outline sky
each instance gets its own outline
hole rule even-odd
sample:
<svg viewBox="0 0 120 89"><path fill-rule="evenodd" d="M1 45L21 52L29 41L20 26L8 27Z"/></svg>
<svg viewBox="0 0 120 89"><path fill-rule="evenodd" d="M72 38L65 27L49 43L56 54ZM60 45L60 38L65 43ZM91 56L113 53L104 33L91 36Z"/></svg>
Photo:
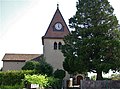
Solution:
<svg viewBox="0 0 120 89"><path fill-rule="evenodd" d="M55 12L57 8L57 4L59 4L59 8L65 20L67 25L68 25L68 19L74 15L76 11L76 1L78 0L0 0L0 68L3 66L2 59L6 52L7 53L16 53L35 54L41 54L43 53L43 49L41 37L44 35L50 23ZM108 0L113 7L114 9L114 13L117 17L118 20L120 20L120 4L119 6L120 0Z"/></svg>

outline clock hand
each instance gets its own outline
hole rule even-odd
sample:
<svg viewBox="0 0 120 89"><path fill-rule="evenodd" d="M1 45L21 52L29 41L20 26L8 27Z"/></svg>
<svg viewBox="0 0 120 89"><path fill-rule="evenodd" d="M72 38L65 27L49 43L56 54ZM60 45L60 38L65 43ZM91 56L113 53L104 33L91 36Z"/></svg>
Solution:
<svg viewBox="0 0 120 89"><path fill-rule="evenodd" d="M59 24L58 23L58 28L60 28Z"/></svg>

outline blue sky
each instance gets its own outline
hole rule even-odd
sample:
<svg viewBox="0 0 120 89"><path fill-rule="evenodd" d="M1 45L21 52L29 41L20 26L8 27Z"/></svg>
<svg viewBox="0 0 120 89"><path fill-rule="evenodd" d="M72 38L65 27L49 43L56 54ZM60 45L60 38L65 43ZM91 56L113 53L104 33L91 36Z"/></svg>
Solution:
<svg viewBox="0 0 120 89"><path fill-rule="evenodd" d="M76 1L78 0L0 0L0 59L1 61L5 53L28 53L41 54L43 50L42 46L42 42L41 38L45 33L47 29L54 14L57 7L57 3L59 3L59 7L62 14L67 24L68 24L68 19L74 15L75 14L76 6ZM109 0L110 3L113 7L115 10L114 14L115 13L119 21L120 19L120 0ZM0 67L2 67L2 63L0 60Z"/></svg>
<svg viewBox="0 0 120 89"><path fill-rule="evenodd" d="M72 17L75 12L76 7L76 1L74 0L67 0L63 1L59 0L21 0L0 0L0 22L0 59L1 61L5 53L27 53L42 54L43 52L42 42L41 38L45 33L55 12L57 8L57 4L59 3L59 7L67 24L69 18ZM0 67L2 67L2 63L0 60ZM68 3L69 1L69 5Z"/></svg>
<svg viewBox="0 0 120 89"><path fill-rule="evenodd" d="M0 36L1 36L5 33L3 32L6 32L7 28L6 30L5 28L9 20L11 20L11 19L15 17L13 16L16 16L18 12L24 9L25 8L27 8L25 7L29 5L31 0L0 0L0 13L1 11L0 18L0 28L1 28L0 32Z"/></svg>

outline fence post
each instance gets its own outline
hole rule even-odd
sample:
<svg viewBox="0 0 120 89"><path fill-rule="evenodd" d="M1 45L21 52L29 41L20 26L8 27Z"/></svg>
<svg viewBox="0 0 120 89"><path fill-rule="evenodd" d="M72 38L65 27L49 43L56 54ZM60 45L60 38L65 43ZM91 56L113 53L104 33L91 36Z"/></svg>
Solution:
<svg viewBox="0 0 120 89"><path fill-rule="evenodd" d="M82 88L83 84L82 86L83 80L80 80L80 89L82 89Z"/></svg>

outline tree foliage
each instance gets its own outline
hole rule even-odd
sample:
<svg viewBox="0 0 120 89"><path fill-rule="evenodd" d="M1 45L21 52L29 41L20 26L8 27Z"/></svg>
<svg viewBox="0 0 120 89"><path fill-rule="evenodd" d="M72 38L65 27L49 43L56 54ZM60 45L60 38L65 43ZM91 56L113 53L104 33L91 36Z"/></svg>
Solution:
<svg viewBox="0 0 120 89"><path fill-rule="evenodd" d="M44 75L45 73L47 76L51 76L53 73L53 67L51 65L44 61L40 61L40 64L37 68L37 69L39 73Z"/></svg>
<svg viewBox="0 0 120 89"><path fill-rule="evenodd" d="M43 60L41 59L42 60L38 62L36 61L27 61L26 63L22 68L22 70L35 70L36 72L37 73L45 75L43 74L45 74L49 76L53 74L53 67L49 64Z"/></svg>
<svg viewBox="0 0 120 89"><path fill-rule="evenodd" d="M36 69L36 68L39 64L39 62L33 61L27 61L23 67L22 66L22 70L32 70Z"/></svg>
<svg viewBox="0 0 120 89"><path fill-rule="evenodd" d="M118 70L119 70L120 66L120 33L118 29L117 30L118 25L118 21L116 17L113 13L114 9L113 8L108 1L109 0L78 0L77 4L76 5L77 10L75 15L71 18L69 20L70 27L75 29L69 34L69 35L64 38L65 45L63 45L62 50L63 53L65 57L65 59L63 63L63 66L66 71L71 74L87 72L92 72L97 73L97 79L102 79L102 72L106 72L105 73L109 72L110 69L115 71Z"/></svg>
<svg viewBox="0 0 120 89"><path fill-rule="evenodd" d="M62 80L66 75L66 72L65 71L61 69L57 69L54 73L54 77Z"/></svg>
<svg viewBox="0 0 120 89"><path fill-rule="evenodd" d="M3 85L11 86L20 85L22 83L22 79L24 79L24 75L26 74L30 74L31 75L35 74L35 71L31 70L27 70L23 71L25 70L17 71L12 71L14 70L10 71L4 71L0 72L0 86L2 86L2 85L5 86ZM2 88L0 87L0 89L5 89L3 88Z"/></svg>
<svg viewBox="0 0 120 89"><path fill-rule="evenodd" d="M112 80L120 80L120 74L112 74L111 77Z"/></svg>
<svg viewBox="0 0 120 89"><path fill-rule="evenodd" d="M39 84L40 88L41 88L45 87L43 88L52 87L50 86L54 87L56 85L54 84L58 82L58 79L53 77L49 77L45 75L25 75L24 81L26 81L31 84Z"/></svg>

